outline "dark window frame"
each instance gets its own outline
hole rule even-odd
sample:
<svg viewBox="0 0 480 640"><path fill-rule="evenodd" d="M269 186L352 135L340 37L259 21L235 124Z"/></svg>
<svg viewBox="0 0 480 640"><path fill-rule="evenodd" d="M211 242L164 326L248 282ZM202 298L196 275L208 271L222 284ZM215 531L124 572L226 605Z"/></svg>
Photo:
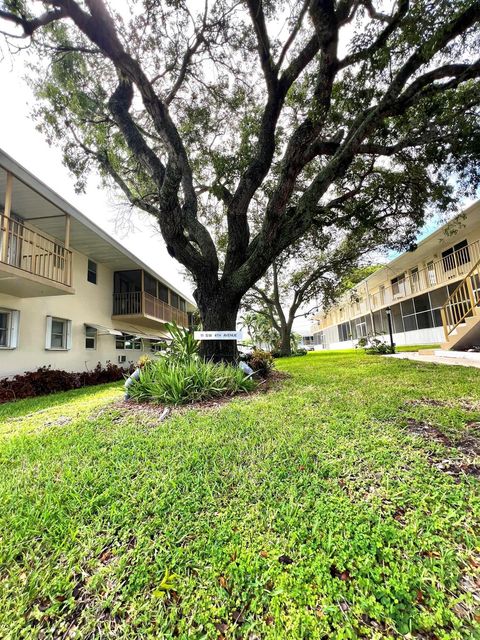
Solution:
<svg viewBox="0 0 480 640"><path fill-rule="evenodd" d="M87 268L87 280L89 283L97 285L97 278L98 266L96 262L90 259L88 259Z"/></svg>

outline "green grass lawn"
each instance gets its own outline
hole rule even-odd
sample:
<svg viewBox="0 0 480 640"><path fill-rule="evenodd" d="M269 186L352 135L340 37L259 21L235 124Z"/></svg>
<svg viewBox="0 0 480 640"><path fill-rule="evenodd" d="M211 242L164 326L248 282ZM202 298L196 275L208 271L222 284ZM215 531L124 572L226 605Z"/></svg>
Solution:
<svg viewBox="0 0 480 640"><path fill-rule="evenodd" d="M480 435L479 369L430 365L347 352L327 352L279 361L277 367L293 375L277 390L202 411L184 410L161 424L149 412L137 415L111 403L121 398L121 385L110 385L0 406L0 638L156 638L335 639L372 638L464 639L480 637L478 606L480 552L478 479L473 474L445 472L464 460L460 443ZM430 439L409 433L409 426L430 424L446 437Z"/></svg>
<svg viewBox="0 0 480 640"><path fill-rule="evenodd" d="M427 345L401 346L396 346L396 351L399 352L416 352L420 349L438 349L442 346L439 344L425 344Z"/></svg>

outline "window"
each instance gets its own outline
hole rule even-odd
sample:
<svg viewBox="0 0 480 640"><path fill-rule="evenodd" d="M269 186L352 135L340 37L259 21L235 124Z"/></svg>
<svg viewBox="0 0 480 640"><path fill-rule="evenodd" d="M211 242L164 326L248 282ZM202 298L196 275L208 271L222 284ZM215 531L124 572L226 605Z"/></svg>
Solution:
<svg viewBox="0 0 480 640"><path fill-rule="evenodd" d="M452 247L442 252L442 259L445 272L455 270L455 268L470 262L470 257L467 240L463 240Z"/></svg>
<svg viewBox="0 0 480 640"><path fill-rule="evenodd" d="M314 334L314 345L324 345L324 335L323 331L321 331Z"/></svg>
<svg viewBox="0 0 480 640"><path fill-rule="evenodd" d="M387 332L388 326L387 328L386 314L382 311L377 311L373 313L373 317L374 325L373 332L382 334Z"/></svg>
<svg viewBox="0 0 480 640"><path fill-rule="evenodd" d="M145 292L155 297L157 297L157 283L156 279L146 272L144 274L144 288Z"/></svg>
<svg viewBox="0 0 480 640"><path fill-rule="evenodd" d="M413 303L413 299L404 300L401 304L402 315L405 316L410 315L415 313L415 311Z"/></svg>
<svg viewBox="0 0 480 640"><path fill-rule="evenodd" d="M439 327L443 326L443 324L440 309L433 309L432 313L433 317L433 326L435 327Z"/></svg>
<svg viewBox="0 0 480 640"><path fill-rule="evenodd" d="M13 349L17 347L18 341L19 312L14 310L6 309L0 309L0 349Z"/></svg>
<svg viewBox="0 0 480 640"><path fill-rule="evenodd" d="M87 281L93 284L97 284L97 264L93 261L89 259L88 261L87 274Z"/></svg>
<svg viewBox="0 0 480 640"><path fill-rule="evenodd" d="M97 331L94 327L86 326L85 329L85 348L91 350L95 350L96 348L97 335Z"/></svg>
<svg viewBox="0 0 480 640"><path fill-rule="evenodd" d="M171 301L170 303L172 307L177 308L179 307L179 297L176 293L172 292L171 293Z"/></svg>
<svg viewBox="0 0 480 640"><path fill-rule="evenodd" d="M405 275L404 273L396 277L391 280L392 292L394 296L405 296Z"/></svg>
<svg viewBox="0 0 480 640"><path fill-rule="evenodd" d="M400 304L396 304L391 306L391 316L393 327L395 333L399 333L404 331L403 318L402 320L401 306Z"/></svg>
<svg viewBox="0 0 480 640"><path fill-rule="evenodd" d="M434 290L429 293L429 296L431 301L431 305L432 309L438 308L443 306L446 301L448 297L449 293L446 287L441 287Z"/></svg>
<svg viewBox="0 0 480 640"><path fill-rule="evenodd" d="M428 294L423 294L414 298L415 312L418 313L431 310L430 309L430 300Z"/></svg>
<svg viewBox="0 0 480 640"><path fill-rule="evenodd" d="M426 311L426 312L417 313L416 316L419 330L420 329L425 329L430 328L434 326L432 318L432 315L430 311Z"/></svg>
<svg viewBox="0 0 480 640"><path fill-rule="evenodd" d="M417 292L419 289L419 272L418 267L415 267L410 270L410 275L411 289L413 293Z"/></svg>
<svg viewBox="0 0 480 640"><path fill-rule="evenodd" d="M339 341L341 342L349 340L351 338L351 334L350 323L346 322L341 324L338 327L339 337Z"/></svg>
<svg viewBox="0 0 480 640"><path fill-rule="evenodd" d="M152 340L150 340L150 349L152 353L159 353L163 351L167 348L167 343L163 341L158 341L156 342Z"/></svg>
<svg viewBox="0 0 480 640"><path fill-rule="evenodd" d="M64 319L47 316L46 342L45 347L48 350L70 350L72 347L72 324L71 320Z"/></svg>
<svg viewBox="0 0 480 640"><path fill-rule="evenodd" d="M141 350L142 346L141 338L131 335L124 334L124 335L116 337L116 349L118 350L122 349L133 350Z"/></svg>
<svg viewBox="0 0 480 640"><path fill-rule="evenodd" d="M9 344L10 324L10 313L2 311L0 314L0 347L6 348Z"/></svg>
<svg viewBox="0 0 480 640"><path fill-rule="evenodd" d="M408 332L409 331L416 330L417 328L417 319L415 314L411 314L413 315L403 316L404 331Z"/></svg>
<svg viewBox="0 0 480 640"><path fill-rule="evenodd" d="M367 337L367 329L366 322L362 321L364 322L357 322L356 325L356 332L357 338Z"/></svg>
<svg viewBox="0 0 480 640"><path fill-rule="evenodd" d="M169 303L168 288L163 285L159 283L158 288L158 298L168 304Z"/></svg>

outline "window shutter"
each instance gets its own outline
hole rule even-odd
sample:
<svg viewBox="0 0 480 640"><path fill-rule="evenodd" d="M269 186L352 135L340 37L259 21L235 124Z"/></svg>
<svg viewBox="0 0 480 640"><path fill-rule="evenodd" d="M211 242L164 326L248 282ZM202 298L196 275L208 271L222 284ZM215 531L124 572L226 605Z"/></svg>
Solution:
<svg viewBox="0 0 480 640"><path fill-rule="evenodd" d="M17 309L11 312L10 341L10 348L15 349L18 345L19 323L19 319L20 313Z"/></svg>
<svg viewBox="0 0 480 640"><path fill-rule="evenodd" d="M45 349L51 349L52 326L52 317L47 315L46 320L46 332L45 345Z"/></svg>
<svg viewBox="0 0 480 640"><path fill-rule="evenodd" d="M66 324L66 349L71 351L72 347L72 321L67 319Z"/></svg>

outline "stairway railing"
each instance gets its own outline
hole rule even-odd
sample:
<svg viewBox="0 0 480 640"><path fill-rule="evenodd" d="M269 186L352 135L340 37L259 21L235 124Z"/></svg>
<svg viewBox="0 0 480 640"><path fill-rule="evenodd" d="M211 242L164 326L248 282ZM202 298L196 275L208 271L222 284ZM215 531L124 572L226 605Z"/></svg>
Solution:
<svg viewBox="0 0 480 640"><path fill-rule="evenodd" d="M467 317L475 314L475 310L480 304L480 261L479 259L462 281L451 294L447 299L440 311L444 330L445 337L446 341L452 333Z"/></svg>

